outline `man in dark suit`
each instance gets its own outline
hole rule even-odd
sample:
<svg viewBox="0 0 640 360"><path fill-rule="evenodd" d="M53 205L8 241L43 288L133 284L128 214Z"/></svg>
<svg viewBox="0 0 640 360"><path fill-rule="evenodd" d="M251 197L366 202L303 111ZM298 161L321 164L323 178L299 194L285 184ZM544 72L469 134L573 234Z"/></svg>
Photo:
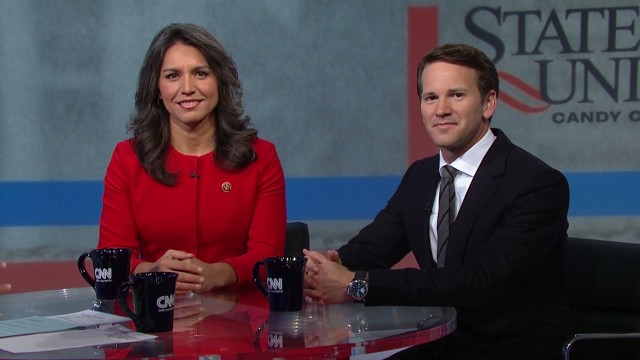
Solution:
<svg viewBox="0 0 640 360"><path fill-rule="evenodd" d="M479 359L560 359L563 342L569 338L570 322L564 291L564 257L568 225L569 188L565 178L561 173L512 143L501 130L489 128L498 99L499 83L496 67L484 53L468 45L448 44L437 48L424 56L418 67L418 85L423 121L430 137L439 148L440 154L414 162L406 172L398 188L384 209L379 212L373 222L337 251L319 252L304 251L308 259L305 294L308 300L325 302L364 301L366 305L398 305L453 306L458 312L458 327L452 335L434 343L418 346L396 354L396 358ZM415 254L420 269L389 269L411 251ZM446 164L453 184L444 183Z"/></svg>

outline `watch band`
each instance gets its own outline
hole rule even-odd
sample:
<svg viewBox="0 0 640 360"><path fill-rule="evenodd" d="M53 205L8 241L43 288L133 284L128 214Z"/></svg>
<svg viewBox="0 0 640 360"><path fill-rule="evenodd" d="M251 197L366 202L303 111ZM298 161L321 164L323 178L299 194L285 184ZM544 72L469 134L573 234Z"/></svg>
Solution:
<svg viewBox="0 0 640 360"><path fill-rule="evenodd" d="M365 271L357 271L356 270L355 275L353 280L358 280L367 281L367 272Z"/></svg>

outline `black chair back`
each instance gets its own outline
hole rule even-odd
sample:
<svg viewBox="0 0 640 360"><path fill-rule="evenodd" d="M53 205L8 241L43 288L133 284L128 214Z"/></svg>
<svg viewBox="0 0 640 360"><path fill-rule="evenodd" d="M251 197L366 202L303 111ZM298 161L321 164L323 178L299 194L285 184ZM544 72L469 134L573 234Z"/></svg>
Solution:
<svg viewBox="0 0 640 360"><path fill-rule="evenodd" d="M578 238L569 238L567 247L566 274L569 304L574 322L576 335L572 341L565 346L565 359L640 359L640 244Z"/></svg>
<svg viewBox="0 0 640 360"><path fill-rule="evenodd" d="M302 249L310 249L310 241L308 225L302 222L287 222L287 227L285 243L285 256L303 256Z"/></svg>
<svg viewBox="0 0 640 360"><path fill-rule="evenodd" d="M635 332L640 331L640 244L615 242L577 238L568 238L566 275L569 303L573 314L576 332L582 333L593 332Z"/></svg>

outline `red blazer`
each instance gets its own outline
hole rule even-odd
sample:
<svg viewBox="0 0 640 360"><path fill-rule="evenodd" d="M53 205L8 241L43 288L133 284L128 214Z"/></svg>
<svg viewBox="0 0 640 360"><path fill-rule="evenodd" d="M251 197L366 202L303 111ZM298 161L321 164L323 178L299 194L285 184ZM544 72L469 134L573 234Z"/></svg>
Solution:
<svg viewBox="0 0 640 360"><path fill-rule="evenodd" d="M170 248L192 253L201 260L207 262L225 262L231 265L237 273L240 284L252 281L252 267L258 261L271 256L283 255L286 226L285 183L282 167L273 144L257 138L253 145L258 159L239 172L229 172L218 167L213 158L214 152L200 156L190 156L179 153L171 146L167 158L167 168L172 172L180 172L175 186L167 186L153 179L142 167L132 148L133 139L118 143L106 172L98 248L124 247L133 249L131 271L142 261L154 262Z"/></svg>

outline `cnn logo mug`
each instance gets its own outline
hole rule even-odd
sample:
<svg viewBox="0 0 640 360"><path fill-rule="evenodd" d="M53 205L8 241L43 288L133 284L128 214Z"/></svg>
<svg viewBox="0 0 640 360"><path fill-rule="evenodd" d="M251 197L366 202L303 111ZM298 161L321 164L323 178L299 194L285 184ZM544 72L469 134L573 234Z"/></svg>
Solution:
<svg viewBox="0 0 640 360"><path fill-rule="evenodd" d="M304 273L307 260L305 257L270 257L256 263L253 268L253 275L254 281L259 290L268 298L269 307L271 311L298 311L302 309L303 301L303 295ZM260 271L263 266L266 270L266 283L263 282L260 275Z"/></svg>
<svg viewBox="0 0 640 360"><path fill-rule="evenodd" d="M118 291L118 303L126 315L132 319L138 332L153 333L169 331L173 330L174 307L176 284L178 274L171 272L148 272L129 275L129 281L122 284ZM133 294L133 311L129 306L128 301L130 290Z"/></svg>
<svg viewBox="0 0 640 360"><path fill-rule="evenodd" d="M116 300L118 288L123 282L127 281L130 271L131 249L125 248L107 248L105 249L96 249L80 255L77 263L80 273L87 283L95 289L97 300ZM86 259L90 258L93 265L93 276L90 275L86 268Z"/></svg>

